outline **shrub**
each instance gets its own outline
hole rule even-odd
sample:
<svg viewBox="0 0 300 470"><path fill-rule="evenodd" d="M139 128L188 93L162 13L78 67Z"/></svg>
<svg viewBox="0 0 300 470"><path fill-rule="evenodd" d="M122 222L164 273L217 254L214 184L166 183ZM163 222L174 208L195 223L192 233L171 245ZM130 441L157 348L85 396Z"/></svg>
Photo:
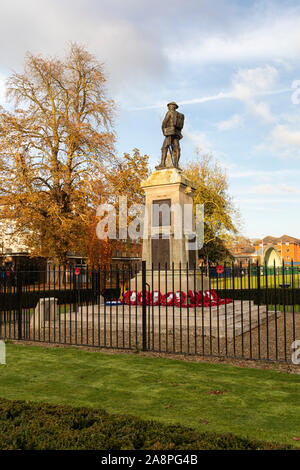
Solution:
<svg viewBox="0 0 300 470"><path fill-rule="evenodd" d="M35 308L38 303L40 298L56 297L59 305L76 303L85 305L84 304L92 302L97 303L97 299L101 292L91 289L51 289L44 289L46 290L23 292L20 300L19 294L11 292L5 293L0 293L0 310L17 310L21 300L22 308Z"/></svg>
<svg viewBox="0 0 300 470"><path fill-rule="evenodd" d="M214 289L217 291L219 298L229 298L237 300L247 300L254 301L255 304L268 305L294 305L300 305L300 289L289 289L273 288L249 289L244 289Z"/></svg>
<svg viewBox="0 0 300 470"><path fill-rule="evenodd" d="M104 411L85 408L74 408L69 406L53 405L0 399L0 450L18 449L23 450L53 450L57 449L90 450L159 450L178 449L183 450L221 449L244 450L277 449L288 449L292 446L260 442L239 437L231 434L203 433L178 425L166 425L153 421L145 421L134 417L110 414Z"/></svg>

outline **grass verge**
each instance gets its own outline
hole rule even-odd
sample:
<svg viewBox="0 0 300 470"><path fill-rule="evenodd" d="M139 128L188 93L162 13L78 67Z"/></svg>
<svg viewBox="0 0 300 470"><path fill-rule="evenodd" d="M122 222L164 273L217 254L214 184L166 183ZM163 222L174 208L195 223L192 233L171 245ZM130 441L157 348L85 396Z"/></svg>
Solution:
<svg viewBox="0 0 300 470"><path fill-rule="evenodd" d="M7 365L0 365L0 397L12 400L27 400L62 405L103 409L109 413L132 415L144 420L156 420L167 425L181 425L190 427L199 432L231 433L246 439L300 446L300 424L299 420L300 412L299 392L300 388L300 376L272 370L264 370L244 368L222 364L196 363L171 359L164 359L131 354L115 354L78 350L74 348L48 348L7 344Z"/></svg>

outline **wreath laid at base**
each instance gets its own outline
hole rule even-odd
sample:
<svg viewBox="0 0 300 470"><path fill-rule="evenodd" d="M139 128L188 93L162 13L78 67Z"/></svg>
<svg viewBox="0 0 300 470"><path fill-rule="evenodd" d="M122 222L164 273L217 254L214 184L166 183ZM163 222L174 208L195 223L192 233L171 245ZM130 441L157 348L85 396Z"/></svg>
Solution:
<svg viewBox="0 0 300 470"><path fill-rule="evenodd" d="M231 299L220 299L215 290L195 291L189 290L187 295L184 291L169 292L163 295L158 291L146 292L146 304L153 306L173 306L189 308L196 307L205 307L229 304L234 301ZM123 296L122 302L127 305L143 305L143 297L142 292L133 291L126 291Z"/></svg>

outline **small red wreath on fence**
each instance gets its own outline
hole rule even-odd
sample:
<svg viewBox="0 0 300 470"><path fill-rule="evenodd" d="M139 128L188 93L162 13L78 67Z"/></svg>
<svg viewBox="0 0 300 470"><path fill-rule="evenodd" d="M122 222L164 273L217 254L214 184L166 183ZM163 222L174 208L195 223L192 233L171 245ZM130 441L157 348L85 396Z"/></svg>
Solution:
<svg viewBox="0 0 300 470"><path fill-rule="evenodd" d="M75 268L75 272L74 270L75 274L75 275L79 275L80 273L80 268Z"/></svg>
<svg viewBox="0 0 300 470"><path fill-rule="evenodd" d="M218 265L216 268L217 273L220 274L224 273L224 267L222 265Z"/></svg>

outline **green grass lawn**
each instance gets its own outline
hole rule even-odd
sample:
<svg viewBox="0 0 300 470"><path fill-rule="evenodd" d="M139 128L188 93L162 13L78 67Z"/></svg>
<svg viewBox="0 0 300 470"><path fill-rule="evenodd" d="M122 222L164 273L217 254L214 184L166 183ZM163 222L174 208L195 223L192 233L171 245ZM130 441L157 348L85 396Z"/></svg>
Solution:
<svg viewBox="0 0 300 470"><path fill-rule="evenodd" d="M109 354L74 349L48 348L7 344L7 365L0 365L0 397L10 399L25 400L99 408L114 413L134 415L144 419L155 419L167 424L178 423L202 431L230 432L239 436L253 438L263 441L285 443L300 446L300 441L293 440L294 436L300 439L300 376L296 374L279 373L275 370L263 370L237 367L224 364L199 363L129 354Z"/></svg>
<svg viewBox="0 0 300 470"><path fill-rule="evenodd" d="M258 284L258 279L257 275L248 277L249 276L237 277L233 278L229 277L225 279L220 277L219 279L215 278L211 278L211 288L228 289L232 289L233 287L236 289L249 289L249 288L253 289L257 288ZM293 276L290 274L280 275L276 275L276 280L274 275L267 275L269 276L261 275L260 278L260 287L264 289L267 285L269 289L276 286L280 290L279 284L290 284L290 287L300 288L300 274L294 274Z"/></svg>
<svg viewBox="0 0 300 470"><path fill-rule="evenodd" d="M294 309L292 305L276 305L268 304L268 310L271 311L277 311L284 312L285 309L285 312L293 313L300 313L300 305L296 304L294 307Z"/></svg>
<svg viewBox="0 0 300 470"><path fill-rule="evenodd" d="M69 313L74 311L74 306L69 304L64 304L62 305L58 305L57 312L59 314L64 314ZM21 310L23 314L32 314L35 312L35 308L25 308ZM84 306L87 304L83 304ZM79 307L80 309L80 306Z"/></svg>

